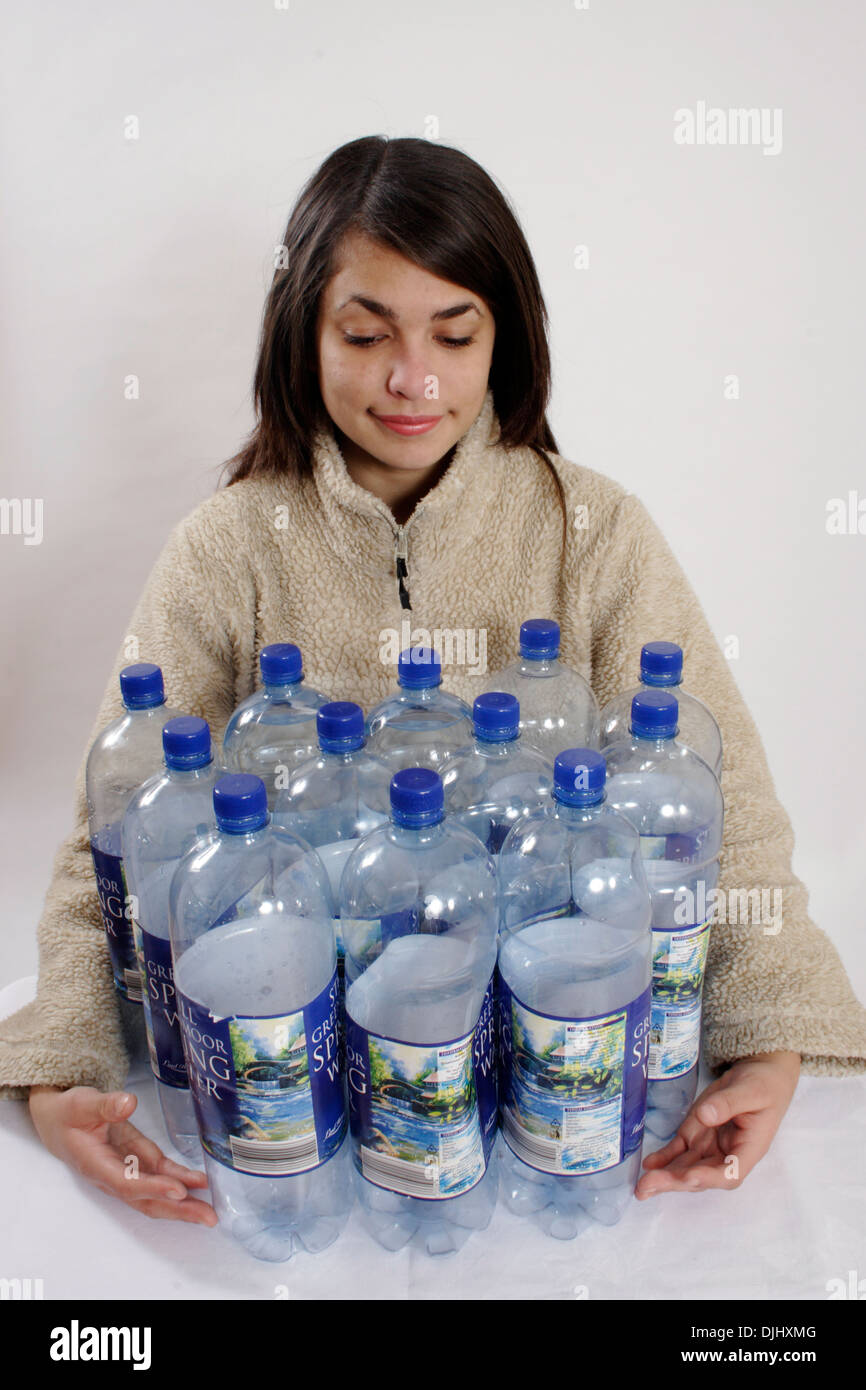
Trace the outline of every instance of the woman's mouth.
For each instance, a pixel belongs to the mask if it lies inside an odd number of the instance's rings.
[[[442,417],[438,416],[404,415],[383,416],[377,415],[371,412],[376,420],[385,427],[404,436],[412,436],[426,433],[434,427]]]

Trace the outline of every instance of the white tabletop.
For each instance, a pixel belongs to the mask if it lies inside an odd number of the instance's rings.
[[[238,1299],[612,1299],[823,1299],[866,1278],[866,1079],[803,1078],[769,1154],[736,1191],[659,1196],[643,1203],[632,1202],[618,1227],[595,1227],[573,1241],[555,1241],[499,1205],[488,1230],[473,1235],[460,1253],[434,1259],[411,1247],[392,1255],[380,1249],[364,1230],[355,1208],[343,1234],[331,1248],[316,1257],[303,1253],[278,1266],[257,1261],[219,1231],[176,1222],[150,1220],[86,1184],[41,1146],[23,1101],[0,1106],[0,1168],[5,1186],[3,1277],[41,1279],[44,1299]],[[169,1153],[152,1079],[143,1073],[131,1076],[127,1086],[140,1100],[132,1121]],[[0,991],[0,1018],[32,997],[35,981],[28,977]]]

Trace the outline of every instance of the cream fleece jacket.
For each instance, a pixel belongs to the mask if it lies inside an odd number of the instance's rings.
[[[486,633],[486,671],[461,663],[459,646],[443,662],[443,686],[471,703],[493,673],[517,656],[519,623],[530,616],[554,617],[561,625],[561,658],[588,679],[600,703],[635,684],[641,645],[648,640],[673,640],[683,647],[686,688],[707,702],[720,724],[724,749],[725,826],[719,888],[782,890],[782,929],[769,933],[756,923],[712,925],[704,995],[704,1049],[711,1067],[757,1052],[792,1048],[803,1054],[803,1071],[830,1076],[866,1070],[866,1012],[855,996],[834,945],[807,915],[807,890],[791,870],[792,827],[777,798],[759,735],[699,604],[659,529],[636,496],[597,472],[551,453],[548,466],[530,449],[501,447],[491,391],[439,482],[421,499],[402,531],[385,503],[352,481],[331,429],[317,435],[311,477],[250,479],[217,491],[174,527],[146,583],[117,656],[75,780],[74,827],[58,849],[38,931],[40,965],[37,1000],[0,1024],[0,1096],[23,1098],[30,1084],[122,1086],[128,1069],[90,855],[84,781],[86,754],[101,728],[122,713],[118,674],[128,662],[127,636],[139,638],[139,659],[162,667],[168,706],[207,718],[216,742],[235,706],[258,686],[258,652],[268,643],[291,640],[303,650],[306,680],[331,698],[357,701],[367,711],[395,687],[395,667],[385,662],[405,642],[402,627],[474,632],[477,657]],[[411,612],[400,604],[395,553],[405,542]]]

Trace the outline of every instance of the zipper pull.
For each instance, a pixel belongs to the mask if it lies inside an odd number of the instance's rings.
[[[404,528],[400,525],[397,530],[397,535],[395,545],[395,565],[398,582],[398,588],[401,605],[404,609],[411,609],[410,597],[404,581],[408,579],[407,556],[407,543]]]

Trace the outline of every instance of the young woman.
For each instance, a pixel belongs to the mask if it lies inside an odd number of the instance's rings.
[[[445,662],[445,685],[471,703],[487,677],[514,657],[520,622],[530,616],[556,617],[562,629],[562,658],[588,678],[600,702],[633,684],[641,643],[661,636],[684,647],[688,687],[714,709],[724,739],[726,820],[720,887],[782,889],[782,929],[768,934],[758,924],[713,926],[704,998],[704,1053],[716,1075],[667,1147],[647,1158],[637,1194],[737,1186],[767,1150],[796,1087],[799,1069],[830,1075],[861,1067],[866,1053],[866,1018],[831,942],[808,918],[806,889],[791,871],[792,831],[774,790],[759,736],[692,590],[642,503],[614,482],[561,456],[546,419],[550,382],[546,312],[531,255],[512,211],[491,178],[463,152],[419,140],[368,137],[337,149],[307,183],[291,216],[266,306],[255,383],[257,426],[230,466],[229,482],[174,527],[134,611],[127,634],[138,639],[138,658],[162,666],[169,705],[207,718],[216,741],[233,709],[258,684],[257,657],[263,644],[289,639],[301,647],[310,684],[369,709],[395,682],[382,650],[404,625],[486,634],[486,672]],[[104,1190],[151,1215],[214,1224],[214,1211],[194,1195],[206,1178],[169,1160],[129,1122],[136,1100],[119,1090],[128,1069],[90,860],[82,762],[76,788],[76,823],[58,853],[39,929],[40,973],[37,1001],[0,1025],[0,1082],[7,1097],[28,1097],[35,1126],[49,1148]],[[130,658],[123,641],[87,745],[121,711],[117,675]],[[125,1181],[124,1157],[138,1154],[140,1178]]]

